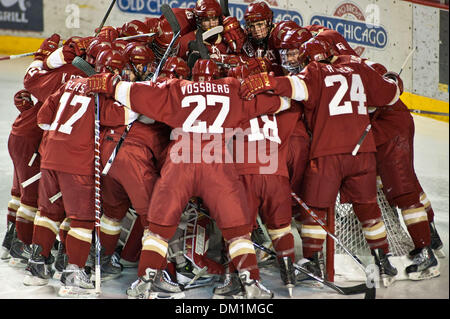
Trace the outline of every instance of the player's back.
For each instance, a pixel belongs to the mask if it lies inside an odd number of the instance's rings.
[[[308,89],[308,99],[304,102],[306,119],[312,131],[313,139],[311,147],[311,158],[332,154],[351,153],[369,122],[367,106],[382,106],[387,105],[395,98],[397,91],[397,86],[383,78],[374,70],[366,65],[361,59],[355,56],[338,56],[332,64],[313,62],[309,64],[305,70],[300,73],[299,77],[304,79]],[[375,147],[372,134],[370,132],[360,149],[360,152],[375,152]]]
[[[79,78],[70,80],[46,101],[38,114],[38,123],[45,123],[49,124],[46,146],[42,162],[42,167],[82,175],[88,175],[93,174],[94,140],[94,97],[85,95],[87,78]]]

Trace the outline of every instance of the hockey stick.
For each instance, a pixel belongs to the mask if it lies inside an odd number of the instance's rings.
[[[441,112],[430,111],[414,109],[409,109],[409,112],[414,113],[421,114],[425,114],[441,116],[449,116],[449,113]]]
[[[172,10],[167,4],[163,4],[161,8],[164,16],[169,23],[171,27],[173,32],[173,36],[171,41],[159,63],[153,76],[151,82],[155,83],[159,74],[167,59],[176,41],[180,35],[181,28],[177,20],[175,15]],[[130,130],[134,122],[130,122],[125,128],[116,146],[106,164],[102,172],[103,176],[107,175],[123,142]]]
[[[228,0],[220,0],[220,5],[222,10],[222,14],[227,17],[230,16],[229,8],[228,4]]]
[[[170,53],[170,52],[176,41],[179,38],[180,34],[181,28],[177,19],[170,6],[166,4],[161,5],[161,10],[164,16],[169,23],[172,29],[173,34],[172,39],[163,56],[153,76],[151,82],[155,83],[162,67],[163,67]]]
[[[34,55],[35,54],[37,53],[35,52],[31,52],[27,53],[15,55],[13,55],[2,57],[0,57],[0,61],[7,60],[11,60],[20,58]]]
[[[305,202],[303,202],[293,191],[291,194],[294,199],[301,205],[308,214],[310,216],[321,226],[334,241],[338,244],[361,268],[367,276],[366,265],[355,255],[332,233],[321,219],[307,206]],[[373,296],[373,298],[366,298],[369,299],[374,299],[376,294],[374,285],[371,289],[365,285],[367,291],[365,295]],[[369,283],[369,278],[367,278],[367,279]]]
[[[105,23],[113,7],[116,2],[116,0],[113,0],[110,5],[100,25],[95,33],[94,37],[95,37],[99,34]]]
[[[343,287],[339,286],[320,277],[313,274],[303,267],[299,265],[294,263],[294,268],[306,275],[319,282],[329,287],[334,290],[343,295],[352,295],[365,293],[365,299],[375,299],[375,294],[372,295],[371,291],[367,288],[366,284],[362,284],[354,286],[347,287]],[[254,247],[255,247],[274,257],[277,257],[275,252],[268,248],[262,245],[256,244],[258,243],[253,242]]]
[[[129,40],[142,37],[151,37],[155,35],[157,33],[147,33],[145,34],[141,34],[130,36],[122,37],[115,39],[118,40]]]
[[[95,206],[95,246],[96,250],[95,267],[95,292],[98,296],[101,292],[101,277],[100,254],[101,247],[100,240],[100,221],[101,207],[100,184],[100,110],[99,95],[95,93],[95,110],[94,133],[94,170],[95,168],[94,177],[94,186],[95,194],[94,198]],[[93,67],[88,62],[77,56],[72,62],[73,65],[85,73],[86,75],[90,76],[96,73]]]

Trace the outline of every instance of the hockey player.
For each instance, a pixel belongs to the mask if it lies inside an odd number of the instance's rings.
[[[385,284],[391,284],[397,271],[390,263],[387,255],[389,251],[385,228],[376,199],[375,145],[370,131],[356,156],[351,154],[369,121],[366,105],[377,106],[392,105],[397,101],[402,90],[402,80],[394,74],[385,79],[356,56],[332,56],[329,46],[325,43],[312,39],[301,46],[299,55],[301,63],[307,66],[297,75],[282,77],[273,77],[266,74],[255,75],[245,79],[241,92],[242,96],[249,98],[254,94],[271,90],[275,93],[303,102],[307,124],[312,133],[310,159],[305,174],[301,195],[305,201],[322,220],[326,217],[326,210],[334,206],[338,191],[353,204],[353,208],[363,227],[363,231]],[[303,224],[302,232],[309,234],[304,239],[303,256],[311,259],[316,252],[321,251],[326,234],[320,227],[312,222]]]
[[[245,213],[246,205],[244,190],[232,163],[224,163],[223,156],[227,156],[224,144],[224,127],[234,127],[241,121],[263,113],[274,113],[290,106],[287,102],[275,96],[261,96],[255,101],[245,102],[236,95],[240,84],[238,80],[230,78],[201,82],[194,82],[179,80],[171,80],[161,84],[143,83],[117,82],[113,76],[105,74],[91,76],[89,86],[92,91],[114,96],[119,101],[123,101],[127,107],[147,116],[164,122],[174,128],[183,127],[171,133],[177,140],[172,142],[166,161],[154,190],[147,217],[149,225],[144,234],[138,274],[139,278],[127,291],[128,296],[136,298],[146,298],[153,295],[155,287],[154,282],[160,280],[166,263],[168,240],[173,236],[185,205],[192,196],[201,197],[211,213],[229,246],[229,252],[233,263],[239,272],[246,298],[272,298],[273,294],[259,283],[259,270],[256,263],[256,255],[250,239],[251,223]],[[204,148],[208,149],[208,145],[216,148],[214,154],[202,152]],[[180,293],[182,288],[178,287],[165,292]],[[217,197],[218,192],[225,195]],[[189,147],[194,142],[193,148]]]
[[[443,245],[438,234],[433,221],[434,215],[431,205],[425,194],[415,173],[413,157],[414,151],[414,120],[405,104],[400,99],[393,106],[378,110],[371,114],[372,129],[377,150],[376,156],[377,164],[377,172],[380,178],[383,191],[390,205],[399,208],[408,231],[413,241],[415,249],[409,253],[413,259],[413,263],[405,268],[409,278],[413,280],[427,279],[439,276],[439,266],[433,250],[439,255]],[[386,69],[379,64],[376,69],[386,74]]]
[[[142,230],[147,225],[146,216],[154,185],[159,177],[159,171],[164,159],[166,147],[169,143],[170,130],[165,124],[156,122],[144,116],[139,116],[130,128],[126,136],[122,141],[119,149],[109,170],[102,180],[102,201],[104,212],[101,218],[100,239],[102,246],[102,256],[105,260],[104,266],[109,269],[102,270],[102,274],[106,272],[112,278],[117,277],[121,271],[120,267],[110,263],[121,232],[121,223],[129,208],[133,207],[137,214],[136,231]],[[154,57],[150,49],[138,43],[129,43],[126,48],[124,53],[128,63],[133,65],[132,79],[136,80],[144,77],[146,73],[145,69],[154,61]],[[104,128],[105,133],[101,147],[101,162],[104,168],[117,145],[126,127],[122,126]],[[110,67],[111,60],[107,51],[100,54],[96,62],[96,69],[102,69]],[[134,250],[130,245],[133,245],[133,240],[142,238],[142,234],[134,235],[124,248]],[[134,241],[134,245],[139,246],[139,242]]]
[[[294,193],[299,194],[301,190],[305,170],[309,159],[310,141],[310,136],[307,131],[304,121],[303,110],[304,108],[301,102],[296,102],[300,104],[301,114],[294,131],[291,136],[289,142],[288,162],[287,162],[289,173],[291,188]],[[274,38],[278,40],[273,46],[278,49],[281,65],[285,71],[286,75],[294,75],[300,73],[303,67],[300,63],[299,56],[300,52],[299,48],[305,41],[311,38],[307,30],[299,27],[287,26],[279,28]],[[324,277],[319,264],[322,259],[321,252],[316,252],[310,259],[303,258],[297,262],[318,277]],[[305,237],[305,233],[302,233],[302,222],[308,220],[308,216],[294,200],[293,202],[292,213],[301,237]],[[317,286],[318,282],[296,270],[296,282],[300,285],[310,285]],[[308,245],[307,241],[302,243],[304,247]]]
[[[5,254],[1,259],[6,259],[10,254],[11,258],[9,264],[13,266],[26,266],[30,252],[30,247],[33,231],[33,224],[37,209],[38,193],[38,182],[34,182],[24,187],[22,183],[37,175],[40,170],[40,157],[37,152],[42,136],[42,132],[36,123],[36,115],[39,110],[42,103],[38,102],[35,105],[31,98],[31,94],[25,90],[19,90],[14,97],[14,102],[20,113],[14,122],[12,128],[8,141],[8,149],[13,163],[14,171],[13,186],[11,190],[12,200],[8,203],[7,228],[7,232],[2,245],[5,249]],[[56,49],[57,44],[52,42]]]
[[[258,213],[262,221],[266,226],[274,248],[276,252],[282,281],[287,287],[291,296],[295,281],[295,276],[293,264],[295,260],[294,238],[291,229],[291,221],[292,217],[289,175],[287,165],[287,159],[289,143],[289,139],[294,130],[300,114],[297,103],[288,110],[276,115],[262,115],[252,119],[240,126],[245,131],[236,133],[236,140],[243,141],[243,147],[248,153],[244,152],[244,156],[242,161],[235,160],[235,167],[244,185],[249,206],[249,214],[256,229]],[[240,67],[241,74],[233,74],[239,79],[246,78],[249,74],[244,67]],[[216,288],[215,296],[219,297],[225,293]],[[236,142],[235,148],[239,147]],[[231,279],[230,283],[235,282]]]
[[[38,113],[38,125],[47,132],[46,140],[41,162],[41,170],[42,176],[39,188],[39,220],[35,222],[31,257],[27,269],[28,273],[24,281],[25,284],[42,285],[47,283],[52,274],[48,261],[50,254],[50,250],[61,222],[66,217],[71,218],[70,227],[66,239],[66,250],[68,257],[68,263],[61,276],[62,285],[58,292],[58,296],[70,296],[89,295],[94,287],[83,269],[89,253],[94,225],[94,106],[94,98],[86,95],[86,78],[76,78],[70,80],[47,99]],[[125,109],[111,99],[99,97],[100,121],[106,125],[115,125],[126,124],[138,116],[133,112]],[[60,192],[62,196],[52,204],[50,198]]]
[[[406,268],[406,272],[412,280],[417,280],[439,276],[438,262],[433,254],[434,248],[439,255],[443,245],[433,221],[434,215],[431,205],[425,194],[415,173],[413,159],[414,122],[406,106],[400,99],[391,107],[379,109],[375,113],[371,113],[372,129],[377,149],[376,157],[377,165],[377,174],[380,178],[383,190],[391,206],[396,206],[400,209],[408,231],[414,243],[415,249],[410,253],[411,257],[416,257],[412,264]],[[309,26],[310,31],[317,33],[315,39],[327,41],[338,55],[357,55],[344,38],[337,31],[318,26]],[[369,65],[383,75],[388,72],[382,64],[366,61]]]

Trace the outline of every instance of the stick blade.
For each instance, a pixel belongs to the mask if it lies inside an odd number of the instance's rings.
[[[91,76],[95,74],[96,73],[94,69],[90,64],[80,57],[78,56],[76,56],[72,62],[73,67],[74,66],[85,73],[87,76]]]
[[[174,35],[180,32],[181,28],[175,15],[171,7],[167,4],[163,4],[161,7],[161,11],[166,19],[170,25],[174,34]]]

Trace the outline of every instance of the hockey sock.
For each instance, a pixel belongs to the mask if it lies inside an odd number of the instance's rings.
[[[60,225],[60,220],[55,220],[51,218],[44,215],[44,213],[37,211],[34,222],[34,226],[32,243],[42,246],[42,256],[49,257],[50,252],[54,244]]]
[[[381,212],[379,207],[377,203],[362,204],[358,203],[353,203],[353,208],[356,215],[361,224],[363,229],[363,233],[368,244],[370,249],[372,250],[380,248],[387,254],[389,250],[385,225],[381,217]]]
[[[70,225],[70,229],[67,234],[66,241],[66,252],[68,256],[68,263],[77,265],[80,269],[84,267],[88,257],[91,245],[92,239],[92,234],[94,227],[94,221],[84,221],[72,219]]]
[[[32,241],[34,221],[36,214],[38,208],[30,206],[21,203],[17,211],[16,218],[16,225],[17,237],[26,245],[30,245]]]
[[[274,249],[277,253],[277,257],[280,258],[287,256],[291,258],[293,262],[295,259],[294,238],[291,230],[291,226],[290,224],[284,227],[280,227],[275,229],[269,226],[268,232],[273,244]]]

